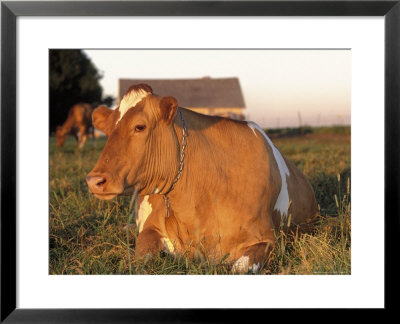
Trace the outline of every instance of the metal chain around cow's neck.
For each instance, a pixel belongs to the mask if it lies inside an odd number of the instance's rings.
[[[184,118],[182,113],[179,109],[179,114],[182,121],[182,146],[180,154],[180,159],[178,172],[169,190],[164,194],[164,198],[166,205],[166,212],[167,212],[166,216],[168,219],[169,215],[169,207],[170,205],[168,195],[174,188],[176,184],[179,180],[181,178],[184,166],[184,162],[186,143],[187,145],[186,138],[188,135]]]

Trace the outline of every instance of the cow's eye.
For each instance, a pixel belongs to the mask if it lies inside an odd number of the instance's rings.
[[[139,132],[143,131],[146,127],[145,125],[137,125],[135,128],[135,132]]]

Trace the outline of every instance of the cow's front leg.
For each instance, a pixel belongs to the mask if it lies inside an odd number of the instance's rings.
[[[139,235],[136,242],[136,249],[135,254],[137,258],[142,258],[147,255],[154,256],[158,255],[162,251],[167,253],[174,254],[174,247],[172,243],[169,239],[162,235],[156,230],[152,228],[145,228]]]
[[[269,241],[267,242],[262,242],[252,245],[248,247],[240,258],[235,261],[231,269],[233,273],[246,273],[250,272],[254,273],[258,273],[259,269],[265,265],[268,261],[269,256],[274,246],[274,241]]]
[[[146,228],[139,234],[136,243],[136,247],[135,254],[137,258],[141,258],[147,255],[155,256],[162,250],[163,246],[161,241],[162,237],[159,232],[151,228]]]
[[[84,145],[86,141],[87,137],[86,131],[85,128],[81,128],[79,131],[78,146],[79,149],[83,148]]]

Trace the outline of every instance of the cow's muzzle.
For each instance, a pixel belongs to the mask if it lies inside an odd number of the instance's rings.
[[[122,194],[123,190],[123,187],[119,185],[119,182],[111,181],[111,176],[105,174],[93,173],[89,173],[86,178],[86,181],[89,187],[89,191],[93,194],[98,198],[108,200],[113,198],[118,195]]]

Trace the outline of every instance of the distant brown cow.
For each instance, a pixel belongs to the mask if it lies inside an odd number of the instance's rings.
[[[83,147],[88,136],[88,134],[92,136],[94,141],[94,129],[92,123],[92,109],[90,105],[85,103],[78,103],[71,107],[68,113],[68,117],[62,126],[58,126],[56,130],[57,146],[60,147],[64,144],[67,134],[71,133],[76,139],[78,143],[78,147],[81,148]]]
[[[274,229],[291,218],[291,224],[302,225],[310,222],[316,217],[316,201],[312,187],[304,176],[292,163],[285,159],[259,126],[251,122],[238,121],[216,116],[207,116],[179,107],[176,98],[156,96],[148,85],[138,85],[130,88],[115,111],[100,107],[93,112],[93,124],[108,135],[108,140],[94,168],[86,177],[90,191],[101,199],[109,199],[122,194],[131,194],[136,186],[139,190],[140,202],[138,217],[139,235],[136,248],[137,256],[162,250],[172,253],[178,253],[202,251],[212,258],[219,258],[228,253],[233,272],[257,271],[266,259],[275,242]]]

